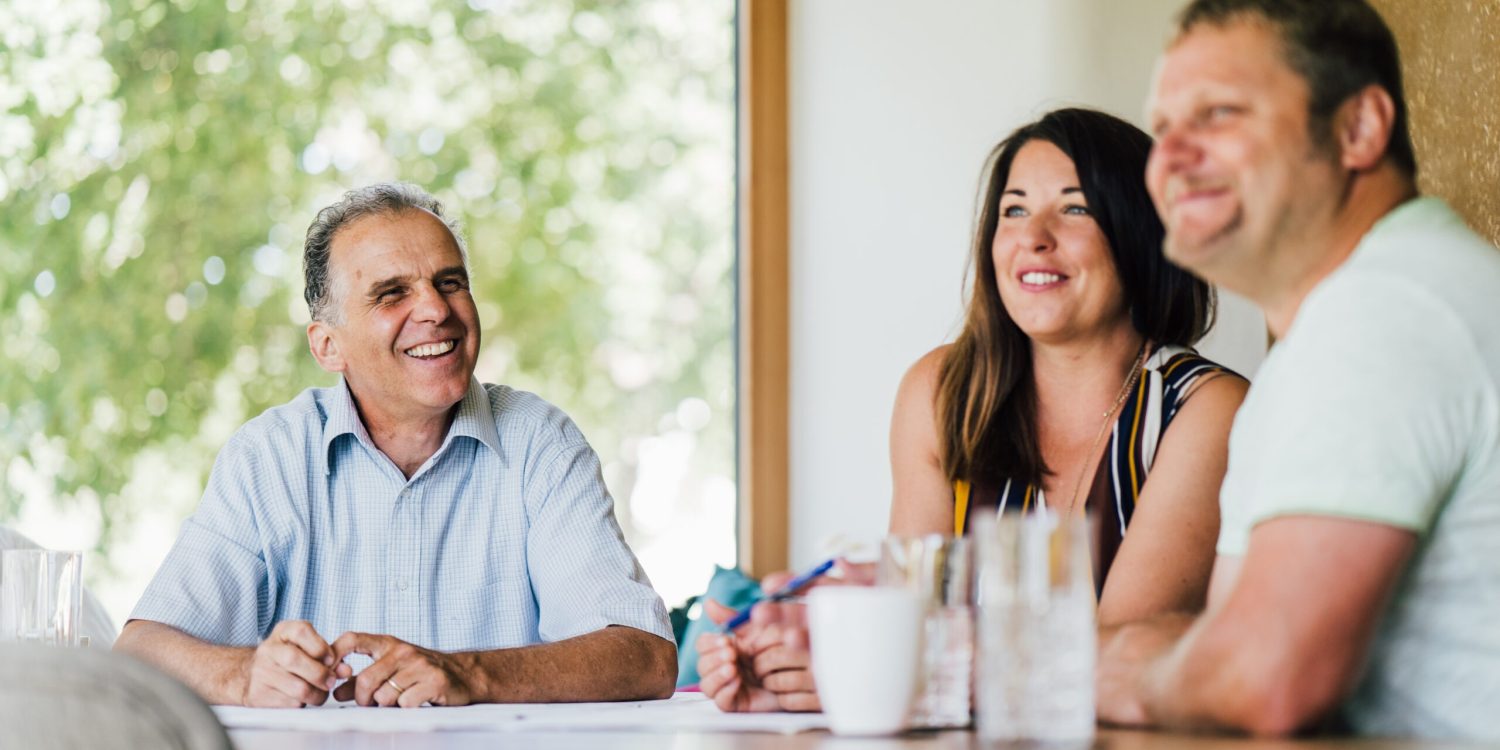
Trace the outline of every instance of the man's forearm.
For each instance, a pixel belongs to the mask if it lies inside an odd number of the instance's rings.
[[[254,654],[254,648],[213,645],[200,640],[168,625],[148,620],[132,620],[126,624],[114,646],[114,650],[129,654],[171,675],[187,685],[208,703],[238,705],[243,703],[248,681],[248,664]]]
[[[1102,722],[1119,725],[1140,726],[1156,723],[1160,707],[1155,705],[1160,675],[1160,664],[1190,626],[1193,619],[1190,615],[1168,615],[1120,625],[1101,627],[1098,634],[1099,652],[1097,687],[1098,714]]]
[[[635,700],[671,697],[676,677],[675,645],[649,633],[626,627],[613,627],[554,643],[501,650],[455,654],[474,689],[472,702],[581,702]],[[183,681],[209,704],[243,704],[249,682],[249,662],[254,658],[255,648],[211,645],[162,623],[142,620],[128,622],[114,648],[134,656]]]
[[[1224,677],[1235,668],[1231,654],[1211,654],[1213,644],[1201,641],[1203,624],[1195,626],[1191,620],[1170,620],[1148,624],[1149,630],[1137,636],[1155,643],[1149,647],[1157,650],[1157,654],[1143,665],[1137,686],[1150,725],[1187,730],[1238,728],[1224,716],[1225,711],[1233,712],[1241,701]]]
[[[474,674],[479,680],[474,698],[475,702],[513,703],[594,702],[657,699],[671,697],[676,681],[676,650],[672,643],[644,631],[622,626],[611,627],[558,642],[510,649],[471,653]]]
[[[1260,735],[1288,735],[1301,727],[1321,712],[1327,698],[1320,697],[1319,681],[1301,679],[1275,634],[1261,633],[1210,616],[1196,619],[1172,616],[1101,631],[1099,715],[1103,722],[1189,730],[1238,730]]]

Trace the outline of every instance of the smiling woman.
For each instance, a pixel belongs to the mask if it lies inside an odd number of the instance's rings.
[[[945,439],[939,452],[946,479],[1043,491],[1056,481],[1058,459],[1044,459],[1045,440],[1054,440],[1067,456],[1063,477],[1082,477],[1096,458],[1086,443],[1100,427],[1098,414],[1117,416],[1110,404],[1132,372],[1131,364],[1143,350],[1190,346],[1212,327],[1213,290],[1169,263],[1159,253],[1163,232],[1142,180],[1151,140],[1134,126],[1104,113],[1066,108],[1021,128],[994,150],[974,243],[974,274],[964,332],[940,357],[936,404]],[[1091,390],[1095,404],[1076,415],[1060,415],[1073,423],[1071,440],[1039,426],[1039,400],[1058,383],[1032,374],[1032,369],[1075,365],[1085,351],[1098,370],[1065,379],[1073,401]]]
[[[1248,385],[1243,379],[1190,349],[1212,324],[1214,299],[1212,288],[1166,262],[1160,251],[1163,232],[1142,179],[1151,139],[1129,123],[1102,112],[1063,108],[1022,127],[995,148],[988,163],[972,250],[973,276],[965,325],[956,342],[934,349],[910,368],[899,388],[891,428],[893,492],[890,533],[963,535],[975,509],[1091,515],[1099,520],[1093,553],[1099,622],[1106,626],[1204,606],[1218,524],[1217,492],[1225,470],[1229,427]],[[813,710],[817,704],[803,639],[782,636],[777,627],[799,628],[801,618],[768,610],[762,623],[738,630],[734,638],[698,641],[713,669],[705,673],[704,689],[724,710]]]
[[[1090,212],[1071,159],[1060,148],[1045,140],[1031,140],[1017,151],[1002,198],[993,247],[997,283],[1007,315],[1034,341],[1065,341],[1091,335],[1132,337],[1125,307],[1125,297],[1103,230]]]
[[[892,431],[895,490],[891,527],[897,533],[964,533],[975,508],[1096,514],[1101,517],[1095,560],[1102,621],[1200,604],[1207,584],[1217,512],[1213,497],[1224,468],[1229,421],[1245,390],[1245,381],[1190,349],[1213,325],[1214,295],[1211,287],[1166,262],[1160,251],[1163,233],[1142,178],[1152,141],[1136,127],[1102,112],[1063,108],[1019,129],[993,151],[973,244],[973,278],[965,327],[955,343],[933,351],[915,365],[901,384]]]

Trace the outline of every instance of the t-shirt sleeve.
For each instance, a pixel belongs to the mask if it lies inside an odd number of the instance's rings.
[[[615,517],[613,503],[602,478],[599,458],[570,424],[570,438],[546,452],[540,471],[526,491],[530,523],[526,544],[530,578],[539,611],[539,636],[548,643],[617,625],[629,626],[670,640],[674,639],[663,603],[625,541]]]
[[[1266,392],[1248,400],[1244,408],[1261,408],[1254,433],[1235,437],[1256,444],[1246,450],[1259,458],[1246,468],[1256,475],[1242,479],[1250,491],[1225,495],[1219,554],[1243,555],[1254,524],[1286,515],[1315,515],[1367,520],[1424,534],[1461,473],[1482,405],[1485,373],[1465,326],[1447,306],[1423,290],[1384,274],[1366,274],[1314,291],[1277,355],[1280,370]],[[1231,452],[1231,474],[1237,469]]]
[[[241,646],[256,645],[270,628],[273,607],[268,587],[268,568],[254,506],[256,494],[267,477],[257,468],[261,462],[252,441],[237,433],[218,455],[198,508],[184,523],[179,536],[130,617],[169,625],[212,644]]]

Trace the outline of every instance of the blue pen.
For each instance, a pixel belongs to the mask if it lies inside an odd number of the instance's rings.
[[[786,600],[796,595],[797,591],[832,569],[835,564],[835,558],[830,558],[812,569],[794,578],[778,591],[745,607],[737,612],[723,627],[723,632],[731,632],[748,621],[755,606],[765,601],[777,602]]]

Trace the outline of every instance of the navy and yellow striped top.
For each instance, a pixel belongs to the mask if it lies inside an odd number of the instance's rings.
[[[1099,516],[1096,565],[1099,575],[1095,578],[1100,589],[1134,511],[1160,441],[1196,384],[1225,373],[1239,378],[1234,372],[1183,347],[1170,346],[1157,349],[1147,360],[1133,393],[1126,397],[1108,440],[1100,464],[1084,501],[1086,510]],[[968,531],[970,511],[977,508],[995,508],[1002,512],[1027,512],[1036,507],[1046,508],[1045,492],[1029,483],[1006,480],[998,486],[973,485],[963,480],[954,482],[954,509],[955,533],[961,535]]]

